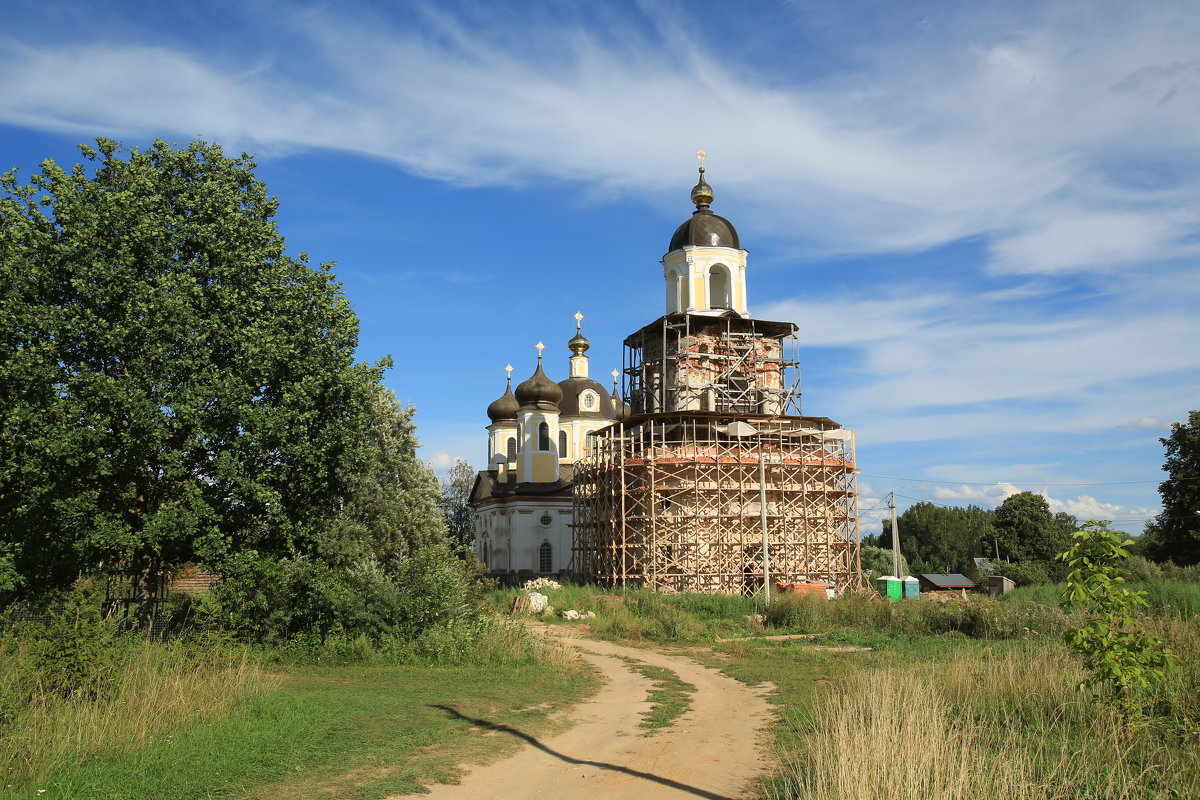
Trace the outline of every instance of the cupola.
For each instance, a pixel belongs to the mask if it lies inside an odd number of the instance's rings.
[[[511,370],[507,380],[506,390],[503,395],[488,406],[487,415],[492,422],[515,421],[519,410],[520,404],[512,392],[511,383]]]
[[[542,351],[545,346],[540,341],[537,346],[539,351],[537,368],[530,378],[519,384],[515,392],[515,399],[521,408],[532,407],[536,408],[557,410],[563,395],[561,388],[546,376],[542,368]]]
[[[692,189],[691,200],[697,207],[690,218],[677,228],[670,241],[668,252],[687,246],[740,248],[739,238],[735,228],[727,219],[713,213],[709,208],[714,198],[712,189],[705,179],[705,168],[702,164],[699,168],[699,181]]]

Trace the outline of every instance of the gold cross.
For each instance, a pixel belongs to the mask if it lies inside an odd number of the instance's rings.
[[[542,352],[545,348],[545,346],[540,340],[535,346],[538,351],[538,358],[540,362],[542,356]]]
[[[581,322],[584,317],[580,311],[577,311],[574,316],[577,322],[577,331],[581,330]]]
[[[699,160],[701,168],[703,168],[705,159],[706,159],[707,155],[703,149],[697,151],[696,155]]]
[[[507,364],[504,368],[506,372],[509,379],[511,379],[511,374],[514,368],[511,364]]]

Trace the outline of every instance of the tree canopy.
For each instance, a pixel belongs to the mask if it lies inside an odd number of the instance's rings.
[[[305,256],[288,256],[274,220],[278,204],[255,177],[249,157],[226,157],[218,145],[197,141],[181,149],[156,140],[148,149],[127,151],[102,138],[95,148],[81,147],[84,162],[67,171],[48,159],[25,185],[11,171],[0,177],[0,340],[5,354],[0,362],[0,581],[35,588],[58,585],[102,564],[133,563],[148,571],[194,559],[216,568],[240,552],[299,555],[315,551],[321,524],[338,514],[370,446],[365,437],[383,366],[354,363],[359,324],[328,265],[312,267]]]
[[[993,528],[1001,557],[1015,562],[1034,562],[1049,567],[1054,566],[1056,557],[1070,546],[1072,535],[1077,527],[1077,519],[1065,513],[1052,514],[1047,500],[1042,495],[1026,491],[1008,497],[994,512]]]
[[[1191,411],[1186,422],[1173,422],[1169,436],[1160,439],[1166,450],[1163,468],[1169,477],[1159,485],[1163,510],[1148,526],[1142,538],[1141,549],[1146,556],[1158,561],[1172,561],[1180,565],[1200,564],[1200,411]]]
[[[915,572],[969,572],[973,565],[972,558],[990,554],[991,524],[992,513],[976,506],[962,507],[943,507],[925,501],[909,507],[897,519],[900,535],[902,553]],[[890,520],[884,520],[882,533],[878,539],[880,547],[891,550],[891,531]]]
[[[447,532],[453,545],[464,551],[473,548],[475,540],[475,512],[470,500],[476,477],[475,472],[467,462],[457,458],[446,479],[441,486],[441,509],[445,519]]]

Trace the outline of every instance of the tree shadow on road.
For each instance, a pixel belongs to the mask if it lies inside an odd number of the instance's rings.
[[[447,705],[431,704],[431,707],[441,710],[459,719],[488,730],[507,734],[524,741],[553,757],[570,764],[592,766],[603,770],[617,772],[670,787],[709,800],[737,800],[735,798],[687,785],[671,779],[609,763],[576,758],[551,749],[535,737],[508,725],[470,717]]]

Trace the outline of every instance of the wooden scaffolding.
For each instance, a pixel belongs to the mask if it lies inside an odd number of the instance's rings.
[[[753,594],[762,588],[767,572],[774,583],[822,582],[838,591],[862,588],[853,433],[829,418],[801,416],[794,324],[756,320],[730,312],[692,312],[667,315],[626,338],[623,385],[628,415],[591,436],[586,454],[575,463],[572,571],[578,579],[609,585],[641,585],[663,591]]]
[[[764,516],[770,579],[774,582],[821,582],[840,591],[862,587],[856,500],[853,434],[825,418],[791,417],[730,418],[712,413],[659,414],[621,421],[597,433],[589,455],[576,464],[574,543],[572,569],[578,578],[607,585],[641,585],[663,591],[753,594],[762,587],[764,574]]]

